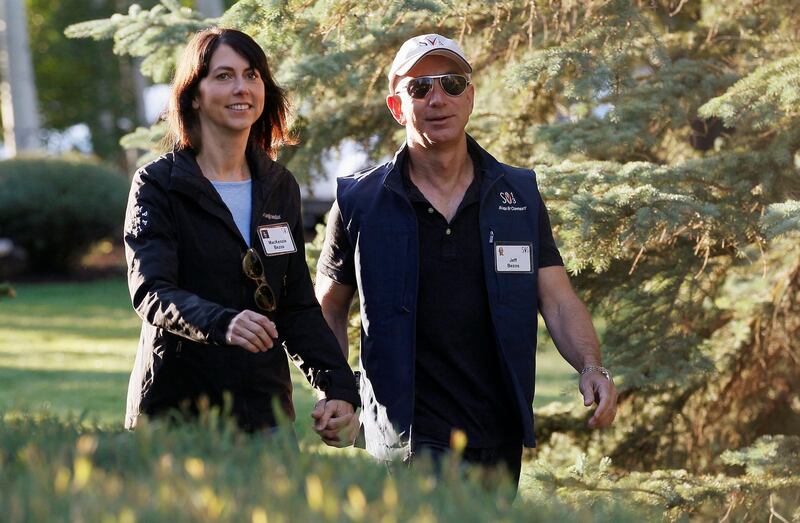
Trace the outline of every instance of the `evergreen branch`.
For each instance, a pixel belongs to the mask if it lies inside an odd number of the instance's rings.
[[[800,100],[800,53],[796,53],[784,58],[766,63],[736,83],[722,95],[710,100],[697,111],[702,118],[716,117],[722,119],[729,128],[736,125],[746,116],[753,116],[759,120],[768,122],[777,115],[795,112]]]
[[[784,202],[772,204],[767,207],[761,222],[765,235],[769,238],[775,238],[793,231],[800,231],[800,201],[794,200],[788,200]]]
[[[161,0],[161,3],[146,11],[136,4],[129,8],[127,15],[116,14],[107,19],[94,20],[68,26],[64,32],[67,37],[72,38],[114,39],[114,52],[119,55],[127,55],[144,58],[141,69],[143,74],[151,77],[155,82],[167,82],[171,75],[176,57],[176,50],[180,50],[187,42],[191,34],[210,25],[214,19],[205,19],[197,12],[181,6],[176,0]]]

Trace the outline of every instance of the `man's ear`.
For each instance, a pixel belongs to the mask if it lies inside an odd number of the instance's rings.
[[[386,103],[394,119],[401,125],[405,126],[405,117],[402,111],[402,101],[399,95],[393,94],[389,94],[386,99]]]

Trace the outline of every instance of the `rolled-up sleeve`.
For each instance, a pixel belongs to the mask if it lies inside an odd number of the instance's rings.
[[[346,285],[356,285],[354,258],[354,249],[350,242],[345,229],[337,202],[334,203],[329,213],[324,244],[318,262],[317,271],[338,283]]]

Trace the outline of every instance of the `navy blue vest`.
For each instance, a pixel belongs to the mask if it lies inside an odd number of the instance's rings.
[[[405,457],[409,451],[413,430],[416,311],[419,263],[419,249],[416,215],[404,189],[399,166],[403,165],[407,151],[404,145],[390,162],[338,180],[337,199],[343,223],[355,253],[355,268],[360,300],[362,327],[360,352],[362,415],[367,451],[380,460]],[[537,293],[540,196],[533,171],[511,167],[500,163],[479,146],[471,137],[467,137],[470,154],[479,156],[483,171],[480,198],[480,233],[491,318],[503,366],[503,373],[514,391],[526,446],[534,446],[532,401],[534,393],[535,353],[537,338]],[[498,243],[528,243],[533,247],[531,273],[503,273],[495,270],[495,249]]]

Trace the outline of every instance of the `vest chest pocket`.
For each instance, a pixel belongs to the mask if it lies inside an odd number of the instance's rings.
[[[355,260],[358,283],[364,302],[362,306],[371,313],[390,312],[395,307],[402,307],[414,268],[418,263],[417,259],[410,259],[412,252],[410,243],[412,239],[411,231],[405,229],[389,228],[361,228],[358,239]]]

